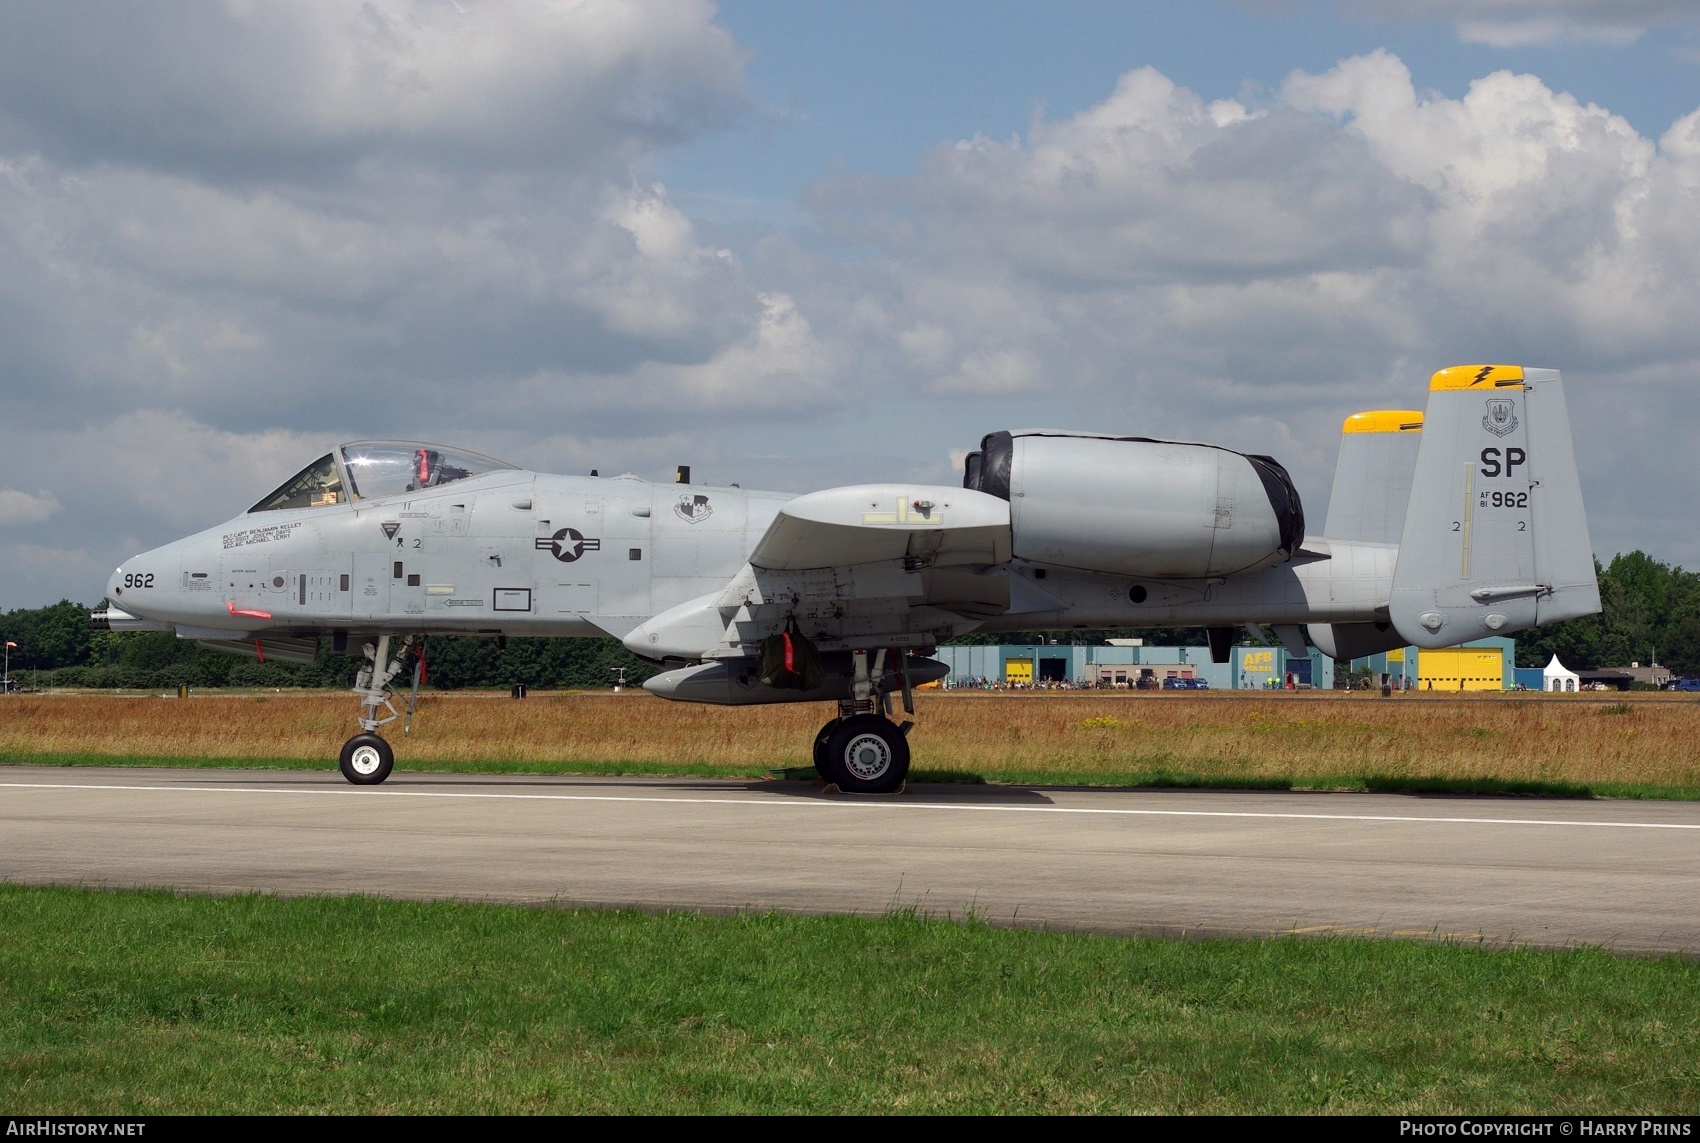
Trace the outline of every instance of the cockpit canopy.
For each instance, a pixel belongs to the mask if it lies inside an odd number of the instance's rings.
[[[515,470],[515,465],[465,450],[415,442],[387,441],[360,441],[347,444],[317,460],[252,507],[250,512],[327,506],[423,490],[499,470]]]

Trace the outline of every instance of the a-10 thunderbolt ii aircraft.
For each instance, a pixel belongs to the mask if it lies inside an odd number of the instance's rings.
[[[963,488],[887,482],[798,494],[536,473],[451,447],[384,441],[352,442],[318,459],[234,520],[130,559],[114,573],[95,625],[116,630],[165,629],[216,648],[282,661],[310,661],[325,636],[338,652],[360,646],[367,660],[357,679],[360,731],[341,750],[341,770],[351,783],[381,783],[393,767],[392,747],[375,732],[398,716],[391,698],[411,648],[428,635],[612,637],[663,671],[643,685],[665,699],[736,705],[819,700],[837,708],[813,744],[817,768],[844,791],[894,791],[909,770],[908,722],[892,720],[892,696],[913,713],[912,687],[946,673],[930,655],[938,643],[971,631],[1202,625],[1220,662],[1240,625],[1267,625],[1296,653],[1308,637],[1327,655],[1348,659],[1408,644],[1433,648],[1593,613],[1600,602],[1559,372],[1491,364],[1448,368],[1433,375],[1426,412],[1362,412],[1346,419],[1325,534],[1308,536],[1298,491],[1276,460],[1204,444],[1049,430],[990,433],[967,459]]]

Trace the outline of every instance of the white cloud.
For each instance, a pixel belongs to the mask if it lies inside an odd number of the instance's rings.
[[[730,251],[699,246],[690,220],[667,200],[665,189],[657,185],[611,192],[601,220],[619,230],[621,246],[629,242],[630,249],[608,250],[609,243],[598,243],[602,257],[570,295],[600,317],[610,331],[641,338],[674,338],[694,332],[705,315],[707,295],[743,290],[745,306],[754,299],[741,279],[741,269]]]
[[[23,523],[40,523],[61,510],[61,505],[51,493],[41,490],[34,495],[14,489],[0,487],[0,525]]]
[[[314,2],[280,9],[236,3],[112,7],[110,26],[54,6],[24,4],[1,14],[0,59],[45,72],[36,91],[0,65],[0,262],[0,396],[16,416],[74,424],[137,409],[188,410],[196,420],[233,429],[354,423],[367,435],[430,432],[449,407],[462,431],[486,431],[490,416],[516,414],[511,398],[525,378],[543,373],[612,380],[615,393],[641,392],[621,380],[643,367],[701,372],[777,338],[767,303],[729,251],[702,242],[662,188],[639,179],[639,162],[676,137],[708,128],[743,92],[739,54],[705,2],[454,5],[378,0],[363,7]],[[288,170],[282,157],[335,152],[347,162]],[[196,148],[185,150],[169,135],[181,124],[196,124]],[[290,95],[297,84],[318,84],[304,104]],[[274,163],[242,168],[248,149]],[[561,142],[577,131],[596,145]]]
[[[181,413],[141,411],[73,429],[44,429],[12,444],[8,459],[52,484],[53,492],[45,494],[56,511],[62,501],[84,520],[131,521],[119,534],[157,523],[180,531],[206,526],[242,511],[343,436],[274,429],[240,433],[214,428]]]
[[[1035,422],[1211,440],[1277,455],[1294,469],[1320,521],[1341,416],[1356,409],[1420,405],[1428,373],[1454,361],[1508,360],[1563,368],[1575,379],[1572,398],[1603,551],[1652,542],[1615,524],[1651,495],[1675,518],[1700,525],[1700,511],[1663,491],[1635,493],[1617,452],[1685,453],[1683,379],[1700,374],[1700,279],[1700,111],[1651,141],[1621,117],[1508,71],[1479,78],[1459,100],[1419,92],[1400,59],[1378,51],[1315,75],[1296,73],[1258,111],[1225,113],[1147,68],[1126,74],[1102,104],[1013,140],[970,139],[935,150],[912,177],[877,181],[854,175],[812,196],[828,234],[884,248],[876,272],[824,277],[811,268],[790,285],[825,341],[894,388],[951,396],[957,427],[945,450],[989,428]],[[1664,558],[1700,558],[1690,527],[1668,530]],[[852,332],[847,313],[872,309],[899,316],[878,332]],[[1614,410],[1630,403],[1648,423],[1639,446]]]
[[[1354,139],[1291,113],[1250,115],[1237,105],[1208,104],[1148,67],[1124,75],[1107,101],[1060,123],[1039,123],[1028,141],[993,142],[982,137],[934,152],[912,194],[935,238],[969,256],[995,257],[1068,286],[1289,273],[1407,256],[1422,235],[1410,223],[1421,207],[1420,196],[1365,162]]]
[[[1462,100],[1417,97],[1402,63],[1383,53],[1344,62],[1324,76],[1293,76],[1283,94],[1296,107],[1339,115],[1349,132],[1364,138],[1385,168],[1433,194],[1426,226],[1432,237],[1420,274],[1443,309],[1463,304],[1501,324],[1498,335],[1549,339],[1593,359],[1644,353],[1650,339],[1668,352],[1700,353],[1700,342],[1680,313],[1700,300],[1693,277],[1668,272],[1700,252],[1700,234],[1687,222],[1671,228],[1670,211],[1692,211],[1694,161],[1670,135],[1664,148],[1642,137],[1623,118],[1548,89],[1536,77],[1500,72],[1476,81]]]
[[[1643,25],[1582,21],[1557,17],[1506,21],[1465,20],[1457,25],[1458,38],[1463,42],[1503,48],[1581,44],[1623,47],[1635,43],[1648,29]]]
[[[839,396],[831,386],[838,373],[808,322],[788,294],[760,294],[761,315],[744,337],[722,348],[707,360],[687,362],[645,361],[623,374],[595,374],[546,369],[510,387],[492,420],[560,416],[592,424],[612,419],[647,427],[684,421],[766,423],[785,419],[786,415],[829,407]]]
[[[702,243],[661,187],[577,176],[459,179],[428,171],[367,171],[354,183],[309,191],[286,186],[241,191],[174,174],[113,167],[68,173],[41,158],[0,158],[0,254],[9,268],[0,293],[0,378],[0,394],[43,416],[82,419],[128,408],[188,408],[200,419],[234,428],[259,424],[325,425],[355,393],[358,405],[395,422],[369,425],[367,433],[392,434],[440,417],[443,402],[465,402],[457,421],[473,426],[509,404],[505,390],[539,371],[616,378],[645,364],[686,367],[717,361],[771,324],[766,303],[731,253]]]
[[[1684,23],[1700,23],[1700,15],[1687,0],[1370,0],[1369,10],[1380,15],[1409,20],[1451,20],[1461,42],[1504,48],[1575,45],[1625,47],[1635,44],[1653,28]]]
[[[971,354],[962,360],[956,372],[929,387],[933,393],[944,395],[978,395],[1035,392],[1042,390],[1042,363],[1035,353],[1025,347]]]
[[[0,18],[0,126],[21,143],[61,155],[88,155],[150,165],[219,164],[225,173],[366,160],[377,154],[523,168],[579,168],[631,157],[643,148],[684,139],[728,118],[744,101],[741,61],[730,36],[713,24],[709,0],[483,0],[465,5],[407,0],[296,0],[282,5],[233,0],[176,0],[140,6],[117,0],[94,0],[68,12],[51,3],[13,3]]]

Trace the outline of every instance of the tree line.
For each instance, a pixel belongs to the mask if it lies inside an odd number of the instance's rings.
[[[13,680],[25,684],[113,689],[196,687],[344,687],[350,685],[362,661],[358,656],[332,654],[325,640],[313,664],[265,663],[204,648],[169,632],[103,632],[90,629],[87,606],[64,600],[51,606],[0,613],[0,637],[17,645],[9,657]],[[1584,670],[1658,661],[1679,674],[1700,676],[1700,574],[1666,565],[1638,550],[1595,565],[1603,604],[1601,614],[1525,631],[1516,637],[1518,666],[1543,666],[1555,653],[1568,668]],[[518,682],[534,688],[595,688],[611,686],[622,668],[628,684],[638,684],[656,672],[612,639],[465,638],[433,637],[426,649],[426,686],[438,689],[508,687]],[[1094,643],[1124,634],[1121,630],[1061,630],[966,636],[957,643]],[[1149,643],[1201,645],[1207,642],[1202,628],[1139,630]]]
[[[1639,551],[1616,555],[1608,566],[1595,563],[1603,610],[1595,615],[1530,630],[1517,635],[1517,666],[1544,666],[1554,654],[1570,669],[1587,670],[1657,662],[1684,676],[1700,676],[1700,574],[1666,565]]]

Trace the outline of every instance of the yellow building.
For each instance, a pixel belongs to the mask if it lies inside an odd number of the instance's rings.
[[[1503,690],[1505,686],[1504,655],[1500,647],[1456,647],[1440,649],[1424,649],[1417,655],[1418,687],[1423,690]]]

